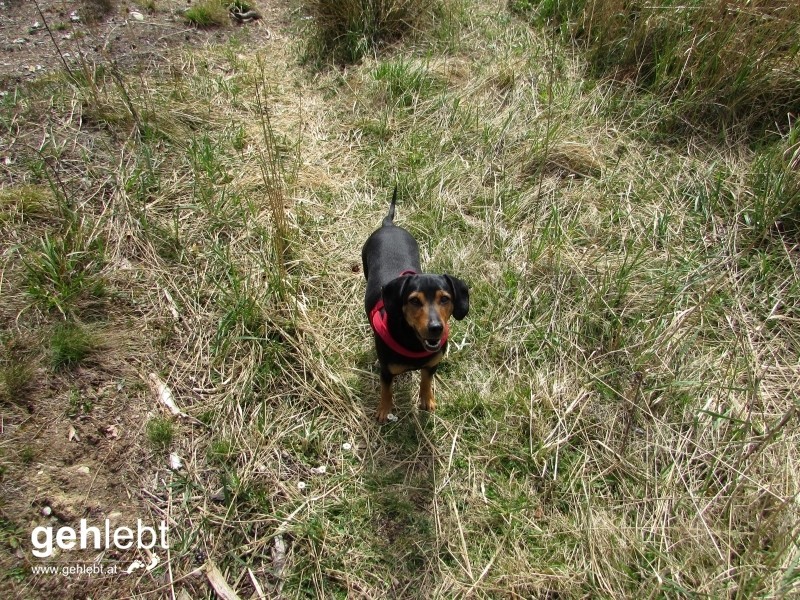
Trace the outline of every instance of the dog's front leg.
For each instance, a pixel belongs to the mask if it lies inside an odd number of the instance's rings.
[[[436,405],[432,387],[433,380],[436,370],[436,366],[432,367],[426,367],[421,369],[420,389],[420,409],[427,411],[435,411]]]
[[[393,379],[393,375],[387,370],[385,372],[382,368],[381,375],[381,395],[377,415],[377,419],[379,423],[385,423],[393,407],[392,383]]]

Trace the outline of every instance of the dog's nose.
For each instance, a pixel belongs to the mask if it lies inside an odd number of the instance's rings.
[[[428,330],[431,335],[435,335],[437,336],[441,334],[443,330],[443,326],[442,323],[432,323],[428,325]]]

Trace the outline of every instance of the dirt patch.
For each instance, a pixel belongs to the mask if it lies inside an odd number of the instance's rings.
[[[285,25],[285,10],[281,3],[270,3],[269,7],[257,6],[261,19],[242,23],[231,17],[229,27],[199,29],[189,25],[183,15],[186,8],[192,5],[191,1],[161,0],[153,2],[105,2],[98,4],[96,0],[37,0],[2,0],[0,4],[0,89],[7,89],[16,83],[29,80],[53,70],[65,68],[78,69],[82,61],[92,64],[112,61],[122,68],[150,68],[160,63],[171,49],[202,45],[210,42],[223,41],[240,30],[246,29],[250,39],[265,40],[270,37],[270,28]]]
[[[58,550],[55,537],[59,529],[69,528],[79,532],[82,522],[103,531],[106,520],[112,528],[136,526],[139,519],[148,525],[154,524],[152,512],[142,500],[140,481],[163,459],[142,444],[142,426],[154,405],[138,376],[136,368],[99,352],[78,369],[54,373],[46,367],[46,356],[39,357],[30,388],[12,398],[4,397],[0,447],[2,502],[0,506],[0,534],[3,547],[0,553],[0,589],[3,597],[108,597],[109,587],[116,595],[128,590],[144,590],[158,585],[155,577],[145,586],[121,571],[140,557],[139,552],[110,549],[65,552]],[[100,564],[105,571],[102,576],[83,576],[63,570],[89,567]],[[37,527],[42,529],[37,540],[40,552],[50,548],[55,551],[49,556],[33,557],[31,536]],[[54,567],[59,573],[36,573],[39,567]]]
[[[95,527],[104,535],[106,523],[112,532],[125,526],[136,532],[138,522],[157,531],[162,522],[170,527],[170,483],[175,474],[170,470],[168,452],[155,449],[147,440],[145,425],[153,415],[168,416],[147,383],[152,355],[134,318],[116,321],[117,315],[137,313],[135,307],[114,298],[103,310],[98,349],[76,369],[54,370],[49,362],[48,333],[51,323],[35,324],[20,302],[6,299],[0,309],[0,366],[25,364],[30,382],[12,394],[0,388],[0,598],[120,598],[152,592],[156,598],[171,586],[167,553],[114,548],[60,551],[54,538],[59,530]],[[152,69],[187,47],[222,43],[235,34],[248,44],[264,44],[274,39],[273,30],[287,25],[286,5],[257,6],[262,19],[242,24],[235,21],[215,29],[197,29],[187,25],[180,11],[188,5],[178,1],[134,2],[102,2],[102,11],[87,21],[84,1],[53,0],[8,0],[0,3],[0,94],[8,94],[53,72],[69,69],[79,72],[84,65],[114,64],[123,73]],[[54,548],[50,557],[32,557],[32,534],[39,528],[41,545]],[[0,293],[5,294],[21,271],[15,267],[0,275]],[[4,240],[0,246],[4,252],[27,236],[21,228],[18,240]],[[160,565],[150,570],[146,569],[156,555]],[[14,179],[0,179],[0,192]],[[51,572],[36,572],[46,566]],[[94,544],[93,532],[86,536]]]

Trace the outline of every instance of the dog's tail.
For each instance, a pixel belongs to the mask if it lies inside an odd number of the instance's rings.
[[[390,206],[388,213],[382,222],[383,226],[392,226],[395,213],[396,202],[397,196],[397,186],[395,186]]]

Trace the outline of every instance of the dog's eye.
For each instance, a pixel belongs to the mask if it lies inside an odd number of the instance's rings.
[[[449,304],[451,300],[450,297],[446,296],[442,296],[440,299],[440,304],[445,305]]]
[[[416,297],[411,297],[408,301],[410,305],[417,307],[421,307],[422,303],[420,299]]]

